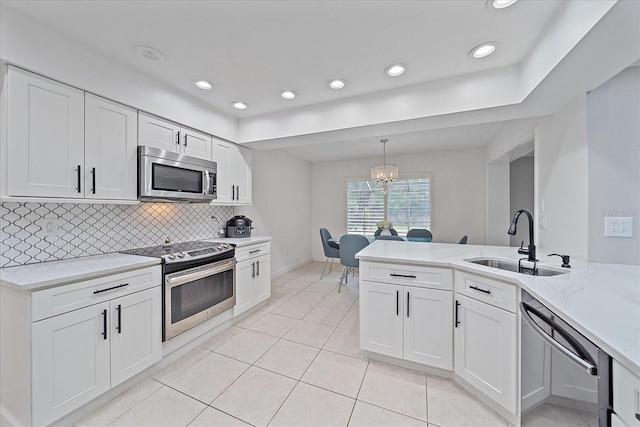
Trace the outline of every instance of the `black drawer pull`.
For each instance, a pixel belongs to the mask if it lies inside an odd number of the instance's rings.
[[[96,290],[92,293],[97,294],[112,290],[119,288],[121,288],[129,285],[130,284],[126,283],[124,284],[123,284],[108,288]]]
[[[257,253],[261,251],[262,250],[258,249],[256,250],[250,251],[249,254],[252,254]]]
[[[122,331],[121,330],[121,317],[122,307],[119,303],[116,309],[118,313],[118,317],[117,318],[118,320],[117,329],[119,335]]]
[[[415,279],[417,277],[414,275],[404,275],[400,274],[390,273],[390,276],[393,277],[413,278]]]
[[[103,313],[103,330],[102,335],[104,340],[107,340],[107,311],[108,310],[104,309],[102,315]]]
[[[470,290],[471,289],[488,294],[491,294],[491,292],[490,290],[486,290],[475,286],[470,286]]]

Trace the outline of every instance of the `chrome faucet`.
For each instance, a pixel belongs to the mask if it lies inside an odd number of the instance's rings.
[[[519,250],[518,248],[518,253],[528,255],[528,259],[526,260],[533,262],[537,261],[536,256],[536,248],[534,244],[533,218],[530,212],[526,210],[518,210],[514,215],[512,222],[508,231],[509,235],[516,235],[516,227],[519,216],[523,213],[525,213],[528,219],[529,223],[529,244],[527,249],[523,249],[522,244]]]

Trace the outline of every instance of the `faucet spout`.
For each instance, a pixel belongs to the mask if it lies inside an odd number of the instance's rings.
[[[537,261],[536,256],[536,248],[534,244],[534,237],[533,218],[530,212],[526,210],[518,210],[514,215],[508,233],[510,235],[515,235],[518,220],[521,214],[524,213],[526,214],[529,224],[529,244],[526,250],[522,249],[517,252],[528,255],[528,261]]]

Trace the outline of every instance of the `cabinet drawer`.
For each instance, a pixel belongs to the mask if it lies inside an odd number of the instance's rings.
[[[517,290],[515,285],[495,280],[482,276],[456,271],[455,274],[455,291],[460,294],[466,295],[472,298],[515,313],[517,304]]]
[[[387,263],[367,262],[360,262],[360,274],[361,280],[365,280],[393,284],[406,285],[436,289],[453,290],[453,275],[452,270],[444,268],[438,268]]]
[[[35,292],[32,295],[32,309],[31,320],[36,321],[98,303],[135,292],[156,286],[161,285],[161,266],[154,266],[137,270],[111,275]]]
[[[270,242],[265,242],[236,248],[235,255],[237,261],[240,262],[245,260],[253,258],[270,253]]]
[[[640,378],[636,376],[631,372],[614,360],[613,363],[613,411],[629,426],[640,426]]]

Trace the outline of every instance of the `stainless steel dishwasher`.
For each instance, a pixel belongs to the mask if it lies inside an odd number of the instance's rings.
[[[612,407],[611,367],[611,357],[528,293],[523,290],[520,306],[522,319],[521,326],[521,402],[522,426],[544,425],[565,426],[610,426],[610,415]]]

